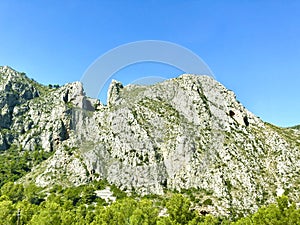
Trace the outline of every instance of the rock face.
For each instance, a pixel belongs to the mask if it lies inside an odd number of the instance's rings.
[[[168,80],[152,86],[129,85],[124,87],[121,83],[113,81],[109,89],[108,98],[108,106],[104,106],[97,100],[86,97],[81,84],[77,82],[55,89],[42,86],[32,81],[8,67],[0,67],[1,103],[2,107],[1,118],[0,149],[5,150],[12,144],[21,145],[26,149],[31,149],[40,144],[46,151],[55,151],[54,155],[38,167],[24,179],[34,179],[38,185],[46,186],[58,183],[66,185],[79,185],[94,179],[106,179],[124,190],[135,191],[141,194],[162,194],[167,190],[175,190],[192,189],[201,202],[210,199],[213,204],[202,206],[206,212],[227,215],[233,212],[247,213],[246,209],[254,212],[261,204],[272,202],[276,196],[283,193],[290,194],[294,200],[299,202],[300,144],[300,131],[296,129],[284,129],[265,123],[242,106],[236,99],[235,94],[210,77],[185,74],[175,79]]]

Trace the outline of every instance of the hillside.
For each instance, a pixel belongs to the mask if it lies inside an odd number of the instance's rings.
[[[265,123],[246,109],[236,98],[235,94],[211,77],[185,74],[177,78],[168,80],[152,86],[124,85],[116,81],[112,82],[109,89],[107,106],[94,99],[85,96],[81,83],[75,82],[56,88],[43,86],[8,67],[0,67],[1,114],[0,119],[0,149],[4,152],[13,145],[26,151],[40,148],[49,153],[44,161],[30,168],[29,173],[20,179],[21,184],[33,182],[37,185],[46,188],[59,184],[63,186],[78,186],[96,180],[105,180],[125,191],[141,195],[154,194],[161,195],[178,190],[191,196],[198,210],[217,215],[225,215],[254,212],[261,206],[275,201],[276,196],[284,194],[299,203],[300,131],[292,128],[281,128]]]
[[[299,125],[292,127],[292,129],[296,129],[300,130],[300,125]]]

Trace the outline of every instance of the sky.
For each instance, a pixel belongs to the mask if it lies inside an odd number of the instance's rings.
[[[8,65],[19,71],[25,72],[30,77],[43,84],[62,84],[80,80],[85,72],[96,59],[110,50],[124,44],[136,41],[149,40],[159,40],[175,43],[188,49],[200,56],[213,72],[216,79],[229,89],[235,92],[239,101],[252,112],[264,120],[279,126],[292,126],[300,123],[300,104],[299,100],[300,74],[300,1],[284,0],[280,1],[272,0],[248,1],[244,0],[215,1],[217,0],[201,1],[151,0],[147,1],[95,0],[50,0],[40,1],[0,0],[0,65]],[[181,71],[171,66],[155,63],[146,62],[129,66],[119,71],[111,77],[127,84],[144,76],[155,76],[167,78],[179,76]],[[105,102],[105,92],[98,97]]]

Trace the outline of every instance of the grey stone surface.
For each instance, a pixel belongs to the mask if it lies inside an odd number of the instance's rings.
[[[59,88],[50,88],[40,85],[8,67],[0,67],[0,93],[1,115],[0,150],[5,150],[13,143],[29,150],[40,144],[46,151],[55,151],[54,155],[35,169],[24,180],[33,179],[39,186],[47,186],[59,183],[65,185],[78,185],[86,183],[93,179],[105,179],[126,191],[135,191],[142,195],[151,193],[163,194],[165,189],[176,190],[194,188],[201,191],[213,200],[214,204],[206,209],[212,213],[229,214],[231,208],[254,211],[262,203],[273,202],[276,195],[289,191],[295,200],[299,200],[300,136],[298,129],[284,129],[265,123],[246,109],[236,98],[235,94],[210,77],[186,74],[151,86],[130,85],[125,87],[117,81],[113,81],[109,89],[107,107],[95,99],[85,97],[82,85],[78,82],[67,84]]]

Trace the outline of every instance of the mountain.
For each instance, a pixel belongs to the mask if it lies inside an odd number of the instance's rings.
[[[68,186],[85,184],[93,180],[104,179],[129,193],[162,195],[171,191],[178,191],[191,193],[199,210],[214,214],[224,215],[253,212],[260,206],[274,201],[277,195],[288,194],[294,201],[299,202],[300,176],[300,130],[292,128],[281,128],[264,122],[246,109],[236,98],[235,94],[211,77],[187,74],[150,86],[129,85],[124,87],[120,82],[113,81],[109,88],[107,105],[103,105],[99,100],[85,96],[82,84],[77,82],[54,88],[41,85],[9,67],[0,67],[1,112],[0,117],[0,149],[5,152],[11,145],[30,151],[40,146],[44,151],[53,153],[51,157],[33,168],[31,172],[18,181],[23,183],[33,182],[45,188],[58,184]]]
[[[300,125],[298,125],[290,128],[295,129],[296,129],[300,130]]]

